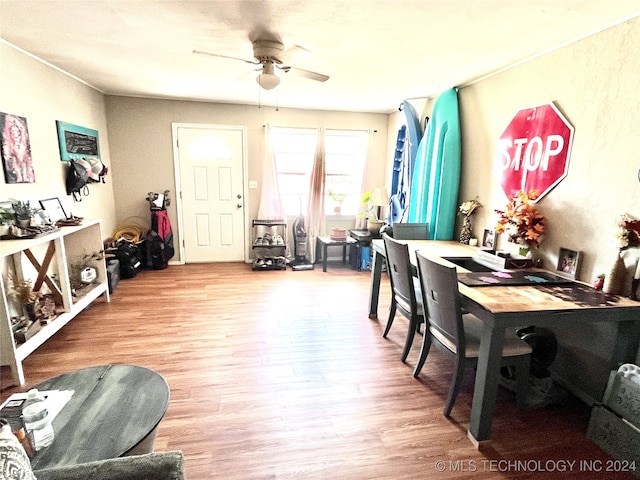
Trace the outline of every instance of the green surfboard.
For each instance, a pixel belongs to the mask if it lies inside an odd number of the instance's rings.
[[[412,180],[408,221],[414,223],[429,223],[429,239],[438,240],[452,240],[458,206],[458,197],[461,163],[461,140],[457,90],[449,89],[441,94],[436,100],[427,129],[419,145]]]

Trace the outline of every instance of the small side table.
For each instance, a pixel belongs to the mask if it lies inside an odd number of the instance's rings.
[[[337,240],[333,239],[329,236],[318,236],[316,242],[316,263],[320,257],[320,252],[322,252],[322,258],[323,272],[326,272],[327,266],[327,248],[334,246],[341,246],[343,250],[343,263],[346,263],[346,254],[348,246],[357,243],[353,238],[347,237],[344,239]]]
[[[362,247],[370,246],[372,240],[381,238],[380,234],[373,234],[367,229],[356,229],[352,230],[349,230],[350,237],[357,241],[358,259],[358,264],[357,268],[359,271],[362,270]]]

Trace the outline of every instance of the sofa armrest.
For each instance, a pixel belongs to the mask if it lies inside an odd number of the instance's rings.
[[[38,480],[184,480],[184,460],[181,451],[171,451],[121,457],[63,467],[58,467],[33,471]]]

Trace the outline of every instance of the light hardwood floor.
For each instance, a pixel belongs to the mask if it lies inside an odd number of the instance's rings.
[[[442,411],[452,372],[451,363],[434,348],[418,381],[411,376],[422,337],[417,337],[406,365],[399,360],[408,322],[399,315],[386,341],[381,336],[389,306],[388,279],[383,278],[379,321],[368,319],[369,272],[355,272],[337,263],[327,270],[254,272],[246,264],[195,264],[141,272],[135,279],[121,280],[108,305],[101,298],[24,361],[27,388],[54,375],[89,366],[108,363],[138,364],[156,370],[166,378],[171,388],[171,404],[159,428],[155,450],[182,450],[186,459],[186,474],[188,479],[455,479],[522,479],[529,478],[562,479],[635,478],[630,473],[604,472],[610,458],[585,437],[590,411],[578,401],[531,411],[517,411],[512,393],[500,389],[491,445],[476,451],[466,436],[473,390],[473,370],[468,372],[450,419],[443,417]],[[5,398],[17,389],[4,388],[1,395]]]

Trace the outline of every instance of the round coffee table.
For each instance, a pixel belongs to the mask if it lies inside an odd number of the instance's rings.
[[[37,452],[31,463],[34,470],[76,464],[128,455],[152,452],[157,427],[167,410],[169,401],[169,387],[164,378],[156,372],[143,367],[127,365],[105,365],[82,369],[53,378],[33,387],[42,391],[51,390],[73,390],[74,394],[53,421],[55,437],[51,445]]]

